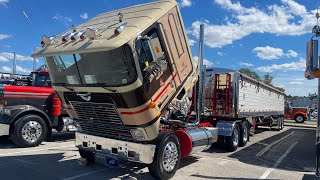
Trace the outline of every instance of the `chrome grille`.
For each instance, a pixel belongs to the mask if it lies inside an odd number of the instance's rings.
[[[74,109],[78,117],[78,121],[83,131],[82,132],[87,134],[116,139],[127,140],[133,139],[130,133],[129,128],[124,125],[114,105],[110,103],[102,103],[80,102],[70,102]]]

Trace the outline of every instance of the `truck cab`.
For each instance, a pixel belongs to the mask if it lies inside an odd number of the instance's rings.
[[[9,135],[14,143],[21,147],[37,146],[45,139],[51,136],[52,127],[60,131],[63,129],[63,117],[67,117],[67,115],[62,109],[61,102],[51,85],[49,74],[46,66],[42,66],[36,71],[31,73],[31,76],[34,76],[34,80],[27,86],[6,85],[0,86],[0,102],[1,106],[0,123],[0,136]]]

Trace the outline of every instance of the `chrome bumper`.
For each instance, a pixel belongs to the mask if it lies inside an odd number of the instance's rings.
[[[8,124],[1,124],[0,122],[0,136],[9,135],[10,125]]]
[[[111,139],[102,137],[94,136],[76,132],[76,138],[75,143],[77,148],[82,149],[88,151],[95,152],[95,154],[99,156],[103,155],[116,157],[121,160],[125,160],[147,164],[151,164],[153,162],[156,146],[151,144],[143,144],[135,143],[124,141]]]

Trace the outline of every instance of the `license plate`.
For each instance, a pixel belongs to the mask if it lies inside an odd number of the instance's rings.
[[[110,157],[106,157],[106,165],[116,167],[118,166],[118,160],[116,158]]]

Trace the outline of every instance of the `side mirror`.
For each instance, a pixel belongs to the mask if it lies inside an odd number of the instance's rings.
[[[307,51],[306,62],[306,66],[305,77],[309,80],[320,77],[319,65],[318,60],[318,40],[310,40],[307,44]]]

